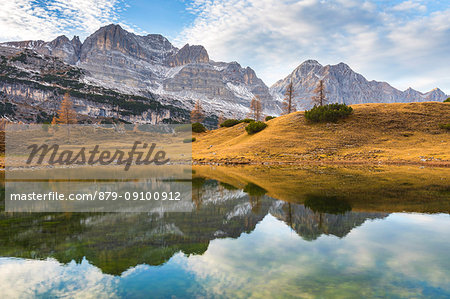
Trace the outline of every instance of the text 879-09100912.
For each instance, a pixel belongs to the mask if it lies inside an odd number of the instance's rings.
[[[67,196],[65,194],[57,192],[39,193],[14,193],[10,194],[10,200],[13,201],[54,201],[107,201],[109,200],[114,201],[118,200],[135,201],[139,200],[140,201],[181,201],[181,192],[124,192],[124,193],[104,191],[96,191],[93,193],[72,193]]]

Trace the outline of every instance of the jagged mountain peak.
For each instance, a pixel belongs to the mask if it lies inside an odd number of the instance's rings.
[[[82,44],[78,36],[74,36],[71,41],[70,41],[74,48],[77,54],[78,59],[79,57],[81,52]]]
[[[300,64],[300,66],[313,65],[323,66],[316,60],[310,59],[308,60],[307,60]]]
[[[227,68],[231,70],[232,69],[237,69],[242,67],[241,64],[240,64],[236,61],[231,61],[233,62],[229,62],[227,65]]]
[[[169,45],[173,47],[169,40],[167,38],[160,34],[149,34],[143,37],[143,38],[149,42],[151,43],[152,42],[156,43],[165,44]]]
[[[111,23],[111,24],[106,25],[99,28],[96,32],[103,31],[111,31],[109,32],[121,31],[125,32],[127,30],[125,30],[118,24]],[[94,33],[95,35],[95,32]]]
[[[447,97],[448,99],[448,95],[446,95],[443,91],[438,88],[435,88],[429,92],[425,93],[426,98],[432,101],[444,101]]]
[[[290,76],[298,78],[303,76],[307,76],[307,75],[312,72],[314,73],[318,73],[316,72],[324,67],[317,61],[315,60],[307,60],[302,63],[292,72]]]
[[[187,44],[179,50],[176,54],[168,60],[168,65],[172,67],[179,66],[191,63],[209,63],[209,56],[206,50],[203,46],[199,45],[191,45]]]
[[[341,62],[335,65],[330,65],[330,67],[336,68],[342,70],[348,70],[353,71],[348,64],[344,63],[345,62]]]
[[[118,24],[111,24],[106,26],[100,27],[99,29],[89,36],[88,36],[83,44],[83,47],[85,44],[89,44],[93,41],[96,42],[98,47],[103,47],[108,50],[111,50],[118,46],[117,42],[124,41],[129,38],[129,42],[133,42],[138,43],[134,39],[133,34],[131,34],[125,30]]]
[[[130,47],[137,47],[137,42],[133,37],[119,25],[113,24],[109,24],[111,25],[104,26],[100,28],[92,34],[88,36],[83,44],[84,48],[96,46],[98,48],[106,50],[113,50],[122,47],[124,42],[130,43]]]
[[[409,94],[413,94],[420,93],[420,92],[416,90],[411,87],[407,87],[409,88],[402,92]],[[374,82],[376,82],[375,80]]]
[[[70,41],[68,37],[65,35],[60,35],[50,42],[51,43],[61,43],[68,42]]]
[[[242,68],[241,64],[237,63],[239,62],[233,61],[229,63],[228,64],[227,69],[231,70],[236,69]]]
[[[150,34],[142,36],[129,32],[121,27],[119,24],[110,24],[100,28],[88,37],[85,42],[89,42],[92,40],[96,40],[99,47],[106,47],[107,50],[114,50],[125,51],[129,54],[136,55],[140,51],[147,51],[154,52],[154,50],[166,51],[170,52],[171,51],[178,50],[170,42],[167,38],[160,34]]]
[[[82,44],[77,36],[70,40],[65,36],[61,36],[50,42],[26,42],[25,45],[30,45],[36,52],[60,58],[68,64],[74,65],[83,70],[82,79],[83,83],[95,85],[124,93],[145,96],[149,93],[161,95],[169,104],[186,109],[191,109],[194,102],[200,99],[205,110],[217,115],[219,111],[230,117],[234,115],[245,116],[248,112],[251,99],[257,96],[261,98],[265,112],[272,115],[278,113],[279,108],[269,92],[268,88],[250,67],[243,68],[239,63],[214,62],[210,60],[207,50],[201,45],[195,45],[187,44],[180,49],[173,46],[168,39],[159,34],[138,35],[128,31],[117,24],[110,24],[100,28],[88,36]],[[22,49],[24,45],[18,45],[15,51]]]
[[[445,100],[446,96],[441,90],[437,89],[426,93],[422,93],[411,88],[404,91],[397,90],[386,82],[369,81],[360,74],[352,70],[350,66],[342,62],[335,65],[329,65],[323,66],[315,60],[307,60],[301,64],[289,75],[285,78],[275,83],[271,88],[271,93],[281,99],[288,85],[292,80],[298,99],[298,109],[308,109],[311,105],[310,99],[313,95],[313,91],[320,80],[324,80],[327,92],[329,102],[334,102],[350,104],[369,103],[375,103],[380,102],[385,103],[400,102],[441,101]]]
[[[91,35],[87,37],[82,46],[80,58],[81,63],[94,62],[95,59],[113,55],[123,56],[121,66],[125,67],[127,63],[125,60],[129,58],[137,59],[149,63],[161,63],[169,56],[174,55],[177,50],[167,39],[160,35],[152,35],[140,36],[125,30],[119,25],[115,24],[110,24],[99,29]]]

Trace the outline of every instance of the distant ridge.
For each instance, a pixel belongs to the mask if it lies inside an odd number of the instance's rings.
[[[334,102],[350,104],[375,103],[404,103],[409,102],[444,101],[448,96],[438,88],[426,93],[422,93],[411,88],[401,92],[385,82],[369,81],[359,74],[355,72],[346,64],[342,62],[336,65],[330,65],[322,66],[317,60],[307,60],[301,64],[289,75],[285,78],[277,82],[270,88],[273,95],[279,99],[283,98],[287,86],[292,80],[297,96],[297,105],[300,111],[311,107],[310,99],[313,95],[313,91],[320,80],[324,80],[327,92],[327,97],[330,102]]]

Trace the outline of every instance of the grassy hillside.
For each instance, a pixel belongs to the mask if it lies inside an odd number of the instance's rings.
[[[311,124],[306,121],[302,112],[297,112],[268,121],[268,127],[263,131],[251,136],[246,133],[245,128],[247,124],[243,123],[230,128],[223,128],[196,135],[197,141],[193,143],[193,157],[195,161],[203,163],[215,162],[222,163],[276,162],[291,163],[317,161],[335,163],[425,163],[445,166],[450,165],[450,131],[440,128],[440,124],[450,123],[450,103],[427,102],[426,103],[388,104],[367,104],[353,105],[354,113],[349,118],[336,123]]]

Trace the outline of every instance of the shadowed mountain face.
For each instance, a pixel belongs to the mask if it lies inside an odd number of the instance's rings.
[[[422,93],[410,88],[404,91],[397,90],[386,82],[368,81],[361,75],[355,72],[346,63],[340,63],[336,65],[329,65],[323,66],[318,62],[314,60],[307,60],[300,65],[287,77],[277,82],[270,88],[272,93],[281,99],[292,79],[297,100],[297,105],[300,110],[308,109],[312,106],[311,99],[314,90],[317,86],[320,80],[324,80],[327,93],[327,99],[332,103],[336,102],[348,104],[375,103],[386,103],[436,101],[444,101],[448,96],[437,88],[427,93]]]

